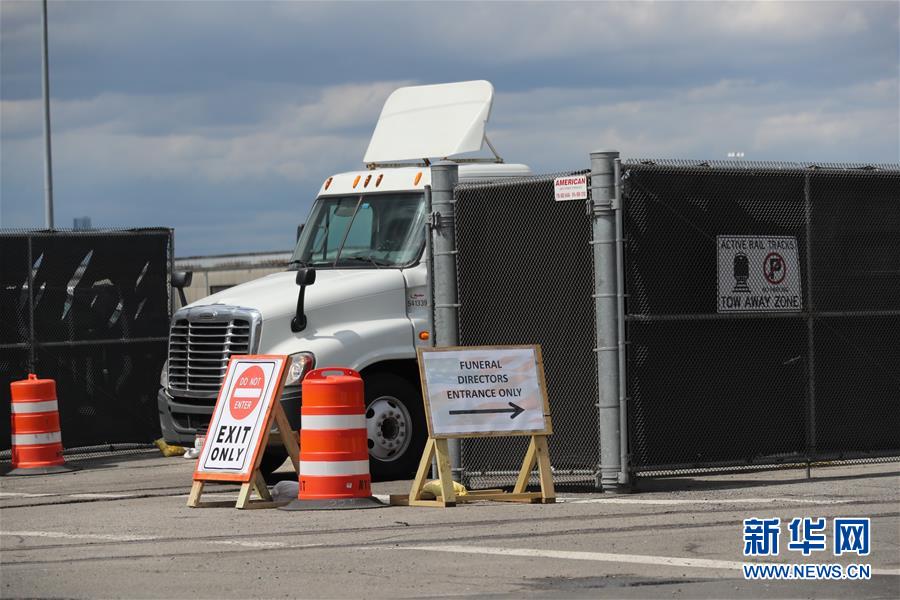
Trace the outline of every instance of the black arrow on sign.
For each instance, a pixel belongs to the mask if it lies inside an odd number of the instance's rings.
[[[508,403],[511,408],[489,409],[459,410],[450,410],[449,415],[480,414],[490,414],[511,413],[509,418],[513,419],[526,410],[511,402]]]

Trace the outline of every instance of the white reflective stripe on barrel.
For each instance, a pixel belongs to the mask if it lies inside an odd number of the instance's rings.
[[[58,430],[57,432],[30,434],[12,434],[12,446],[23,445],[34,445],[56,443],[61,442],[61,433]]]
[[[344,476],[369,475],[369,461],[305,461],[301,460],[299,463],[299,476]]]
[[[305,415],[301,416],[301,429],[310,430],[335,430],[358,429],[366,429],[366,420],[364,414],[354,414],[350,415]]]
[[[57,400],[47,400],[49,401],[31,402],[11,402],[11,408],[13,414],[24,414],[50,412],[58,411],[58,407]]]

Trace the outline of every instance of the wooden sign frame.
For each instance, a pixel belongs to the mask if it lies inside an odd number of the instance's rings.
[[[226,392],[225,387],[229,380],[229,376],[237,362],[247,360],[262,360],[281,359],[281,365],[274,374],[276,386],[266,410],[260,432],[253,448],[253,457],[250,469],[245,473],[219,473],[199,471],[199,465],[204,453],[198,457],[193,477],[194,481],[187,502],[187,507],[229,506],[230,502],[200,502],[206,481],[235,482],[242,482],[235,505],[237,509],[258,508],[267,508],[283,504],[286,502],[274,502],[259,467],[274,425],[282,443],[290,458],[294,469],[298,474],[299,443],[290,425],[280,401],[284,385],[288,357],[280,355],[235,355],[230,358],[211,421],[220,409],[225,410]],[[254,490],[262,501],[253,501],[252,497]]]
[[[506,346],[451,347],[437,348],[419,348],[417,353],[429,435],[409,495],[390,495],[390,504],[400,506],[452,507],[458,503],[473,502],[485,500],[550,504],[555,502],[555,489],[552,475],[547,438],[552,432],[552,426],[541,349],[540,345],[510,345]],[[545,428],[541,431],[507,431],[433,435],[432,418],[422,353],[427,352],[477,350],[489,350],[494,349],[534,349],[538,380],[543,403]],[[511,493],[498,489],[470,491],[464,495],[457,495],[454,490],[448,446],[448,439],[458,439],[508,436],[530,436],[530,442]],[[423,492],[433,460],[436,464],[441,492],[441,497],[433,499],[423,499]],[[525,492],[532,473],[537,466],[540,492]]]

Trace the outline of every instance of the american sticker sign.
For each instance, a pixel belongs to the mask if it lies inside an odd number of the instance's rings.
[[[717,312],[802,312],[801,279],[798,256],[798,245],[796,237],[782,236],[717,236],[718,288]]]
[[[431,438],[550,433],[549,413],[541,354],[539,346],[492,346],[488,347],[419,348],[419,358],[426,404],[426,414]]]
[[[280,392],[285,360],[283,356],[233,356],[230,361],[207,432],[205,442],[196,466],[195,479],[220,479],[242,481],[249,481],[268,426],[274,401]]]
[[[554,192],[556,201],[584,200],[588,198],[587,185],[587,175],[573,175],[556,178],[554,181]]]

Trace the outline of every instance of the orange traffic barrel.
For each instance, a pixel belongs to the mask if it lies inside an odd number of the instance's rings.
[[[365,412],[364,385],[359,373],[351,369],[339,367],[329,367],[309,371],[302,383],[298,499],[284,508],[288,510],[371,508],[383,506],[379,501],[372,497]]]
[[[12,382],[10,386],[11,392],[12,470],[8,475],[28,475],[64,472],[73,470],[64,461],[55,381],[51,379],[40,379],[34,374],[29,374],[28,379]]]

